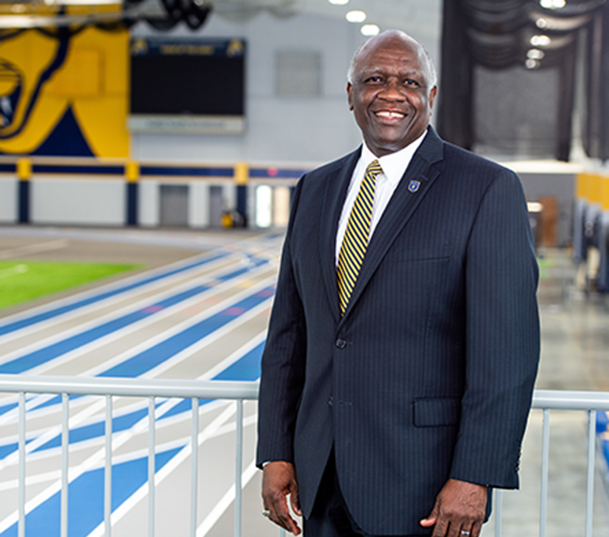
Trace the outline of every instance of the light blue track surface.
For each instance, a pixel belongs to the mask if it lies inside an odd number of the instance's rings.
[[[212,283],[195,286],[133,312],[102,323],[97,326],[1,364],[0,373],[24,373],[45,363],[49,363],[65,354],[195,296],[202,294],[216,286],[244,275],[265,265],[268,260],[249,256],[249,261],[239,268],[214,277]],[[97,376],[134,378],[144,374],[263,303],[274,295],[273,286],[256,290],[222,310],[173,335],[153,346],[101,372]],[[85,537],[103,521],[103,469],[93,469],[76,478],[69,486],[69,537]],[[216,252],[201,259],[110,290],[92,294],[83,299],[23,318],[0,327],[0,336],[64,314],[145,285],[160,282],[165,278],[219,259],[228,254]],[[117,508],[147,481],[147,458],[143,457],[113,465],[112,510]],[[26,515],[26,537],[59,536],[59,491]],[[265,343],[261,343],[214,377],[219,380],[256,380],[260,374],[260,360]],[[69,440],[71,444],[102,438],[105,433],[104,421],[99,421],[70,429]],[[113,433],[126,431],[143,419],[147,419],[148,409],[142,408],[113,417]],[[191,400],[182,400],[157,418],[161,421],[189,412],[192,404]],[[183,448],[176,448],[156,454],[156,470],[160,469]],[[37,453],[60,447],[62,438],[58,435],[35,449]],[[4,459],[18,449],[15,441],[0,445],[0,459]],[[34,410],[61,404],[60,397],[52,397],[36,406]],[[17,524],[3,531],[0,537],[17,536]],[[15,409],[17,405],[13,403],[0,406],[0,415]],[[205,405],[211,401],[201,399],[200,404]]]

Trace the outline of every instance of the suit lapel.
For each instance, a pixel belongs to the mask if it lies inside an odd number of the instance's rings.
[[[336,237],[339,221],[349,184],[360,155],[361,148],[346,157],[345,164],[336,173],[329,176],[326,182],[325,195],[323,202],[324,211],[320,225],[320,258],[322,269],[322,275],[331,306],[332,312],[337,322],[340,317],[335,259]]]
[[[443,158],[442,141],[430,126],[429,132],[422,144],[418,149],[394,193],[381,218],[367,248],[366,257],[363,264],[343,319],[347,317],[389,249],[412,215],[437,177],[440,173],[439,167],[431,167]]]

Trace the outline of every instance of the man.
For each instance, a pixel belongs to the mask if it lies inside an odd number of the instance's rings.
[[[437,89],[432,64],[420,45],[404,33],[391,30],[367,41],[354,56],[347,87],[348,101],[365,142],[356,152],[305,175],[297,186],[283,252],[276,297],[263,359],[260,391],[258,465],[263,468],[264,515],[296,535],[301,531],[287,509],[287,494],[295,512],[303,515],[306,537],[381,535],[477,536],[490,509],[487,494],[490,487],[516,488],[520,445],[527,418],[539,354],[539,330],[536,300],[537,270],[523,192],[518,178],[510,171],[440,140],[429,124]]]

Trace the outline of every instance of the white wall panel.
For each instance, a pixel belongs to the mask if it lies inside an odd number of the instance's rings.
[[[156,181],[141,181],[139,184],[138,213],[139,225],[147,227],[155,227],[159,225],[160,206],[159,187],[159,183]]]
[[[18,216],[17,210],[18,206],[18,180],[11,178],[0,178],[0,222],[5,223],[16,223]]]
[[[80,178],[76,180],[46,179],[31,179],[31,222],[42,224],[69,224],[121,226],[125,224],[125,205],[126,189],[125,182],[121,180]]]
[[[208,227],[210,223],[210,207],[209,184],[204,182],[192,182],[189,186],[189,227],[196,228]]]

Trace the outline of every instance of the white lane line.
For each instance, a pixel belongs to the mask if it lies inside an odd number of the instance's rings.
[[[26,256],[33,254],[62,249],[66,248],[69,244],[69,240],[61,239],[59,240],[49,241],[45,242],[22,246],[8,250],[0,251],[0,259],[8,259]]]
[[[46,304],[3,318],[0,322],[0,327],[24,320],[58,308],[67,306],[106,293],[118,290],[123,287],[140,283],[151,278],[160,277],[160,279],[142,285],[126,293],[132,293],[142,289],[146,290],[160,283],[171,282],[181,279],[185,275],[189,275],[195,272],[229,261],[235,262],[240,261],[242,256],[238,256],[223,249],[203,254],[198,254],[186,259],[158,268],[128,276],[118,281],[112,282],[69,297],[62,298]],[[162,275],[174,271],[194,263],[205,261],[206,258],[214,257],[221,254],[220,258],[188,269],[184,269],[177,273],[169,276]],[[116,296],[129,296],[124,293],[120,293],[84,308],[90,308],[99,303],[104,304],[114,300]],[[54,322],[55,317],[16,331],[30,330],[39,324]],[[71,311],[56,317],[61,318],[73,315]],[[1,336],[0,341],[14,333],[14,332]],[[76,311],[82,311],[79,307]]]
[[[62,428],[61,424],[47,429],[43,434],[25,444],[26,454],[32,452],[42,445],[56,437],[61,433]],[[99,400],[94,403],[73,417],[69,421],[69,427],[72,428],[91,416],[105,407],[105,400]],[[19,452],[15,451],[0,461],[0,471],[8,466],[17,464],[19,459]]]
[[[105,446],[75,467],[69,469],[68,476],[68,481],[72,482],[85,472],[91,469],[102,460],[105,458]],[[113,451],[124,444],[135,435],[145,430],[148,426],[148,417],[145,417],[134,425],[129,429],[120,433],[112,440],[112,447]],[[27,514],[61,490],[61,479],[55,482],[25,504],[25,510]],[[18,511],[14,511],[8,516],[0,522],[0,534],[17,522],[19,516]],[[227,402],[229,413],[226,410],[221,416],[228,415],[221,422],[217,419],[200,434],[202,435],[207,434],[209,428],[218,423],[210,432],[215,430],[227,420],[235,411],[234,406]],[[147,485],[143,486],[147,491]],[[180,451],[176,456],[180,455]]]
[[[207,380],[211,379],[240,359],[265,340],[267,330],[265,329],[232,353],[205,373],[197,378],[197,380]],[[86,409],[72,419],[76,420],[82,414],[82,418],[77,421],[70,421],[71,428],[75,425],[80,424],[84,426],[100,423],[105,418],[102,413],[95,415]],[[48,433],[49,429],[45,429],[32,431],[28,435],[28,441],[32,443],[36,441],[38,445],[43,445],[45,442],[38,442],[31,438],[36,438],[40,435],[44,435],[46,442],[48,435],[52,438],[58,434],[59,426],[51,430],[55,432],[54,436]],[[138,411],[147,406],[148,402],[141,402],[125,407],[119,412],[115,413],[113,417],[116,418]],[[159,406],[157,417],[159,417],[181,402],[181,399],[172,399],[164,401]],[[14,453],[0,460],[0,469],[7,465],[16,464],[17,460],[12,459],[8,462],[8,457],[14,457]],[[17,436],[13,436],[3,438],[4,441],[2,445],[16,441]],[[98,403],[105,403],[100,400],[87,402],[101,411],[101,405]],[[157,427],[161,427],[165,422],[170,423],[174,423],[173,418],[158,422]],[[57,413],[61,412],[61,406],[56,404],[53,412]],[[13,415],[13,421],[17,419],[17,411],[12,411]],[[44,399],[43,403],[53,396],[39,396]],[[193,352],[200,350],[203,346],[195,345],[196,347]],[[34,406],[34,411],[31,411],[32,418],[36,417]],[[184,412],[181,419],[189,419]],[[115,402],[120,398],[115,396],[114,400]],[[150,378],[152,378],[157,375],[151,375]],[[235,329],[238,325],[231,327]],[[208,337],[212,336],[215,332],[209,335]],[[158,370],[157,374],[162,372]],[[207,344],[212,343],[210,340]],[[71,449],[74,444],[71,444]],[[261,306],[267,304],[263,303]],[[207,405],[201,408],[207,407]]]
[[[24,264],[19,264],[12,267],[0,270],[0,279],[2,279],[27,273],[29,270],[28,266]]]
[[[220,339],[244,324],[250,321],[272,306],[273,297],[271,297],[248,311],[209,334],[195,343],[164,361],[156,367],[143,374],[138,378],[153,378],[158,376],[170,369],[179,363],[191,357],[206,347]]]
[[[256,285],[233,296],[215,305],[185,321],[133,347],[95,367],[79,374],[79,376],[96,376],[129,359],[153,347],[159,343],[174,336],[208,318],[222,311],[232,304],[234,304],[245,298],[258,292],[276,281],[276,277],[271,277],[260,281]],[[226,324],[235,323],[244,314]],[[217,330],[205,337],[210,338]]]
[[[130,301],[119,309],[112,310],[91,320],[71,326],[39,340],[3,355],[1,363],[5,363],[17,357],[23,356],[87,331],[100,325],[126,315],[132,314],[145,307],[164,300],[194,287],[216,281],[218,276],[224,274],[231,267],[222,267],[216,271],[196,279],[190,280],[150,296],[137,299],[136,291],[122,294],[120,298],[124,301],[132,295],[135,301]],[[169,308],[165,308],[162,312],[151,315],[146,318],[154,317],[158,319],[160,315],[168,310],[173,311],[186,301],[181,302]],[[200,298],[220,286],[216,286],[196,296]],[[73,315],[80,318],[83,312],[76,310]],[[69,321],[71,316],[66,315],[61,321]],[[11,339],[4,340],[0,339],[0,344]],[[32,333],[28,332],[28,337],[32,337]],[[189,301],[193,300],[197,297],[192,297]]]
[[[60,307],[72,304],[88,298],[148,279],[180,268],[216,255],[224,256],[201,266],[194,267],[173,275],[164,277],[160,280],[146,284],[137,289],[144,289],[156,285],[160,282],[170,282],[174,279],[181,279],[183,275],[231,260],[249,262],[250,257],[256,257],[265,258],[272,266],[276,264],[279,251],[277,246],[267,246],[258,252],[244,241],[244,246],[240,248],[235,248],[227,246],[217,248],[201,254],[155,269],[127,277],[119,281],[110,283],[82,293],[54,301],[10,316],[0,320],[0,327],[32,317]],[[24,330],[31,330],[39,324],[55,324],[54,318],[29,326],[14,332],[0,336],[0,343],[16,332],[20,333]],[[64,319],[63,315],[72,316],[71,311],[56,317]],[[112,301],[115,297],[110,297],[99,302]],[[95,304],[83,308],[95,308]],[[86,311],[79,308],[77,311]],[[122,292],[119,296],[125,296]]]
[[[26,486],[53,481],[60,478],[61,470],[33,473],[26,478]],[[147,456],[149,450],[145,448],[126,452],[112,458],[113,466],[139,459]],[[190,440],[190,435],[156,445],[156,453],[161,453],[178,448],[184,448]],[[70,454],[87,449],[91,449],[104,443],[102,436],[97,438],[70,446]],[[236,421],[230,421],[208,435],[208,439],[211,439],[234,433],[236,429]],[[61,447],[45,450],[44,456],[30,456],[28,460],[41,460],[59,457],[61,453]],[[0,481],[0,492],[17,489],[19,484],[18,479]],[[180,420],[171,418],[157,425],[157,430],[164,427],[173,425],[181,421],[191,420],[190,415],[185,418],[175,416]],[[257,415],[251,415],[244,419],[243,424],[244,428],[257,424]],[[93,466],[89,470],[104,468],[103,460]],[[218,405],[208,408],[205,413],[217,409]],[[217,401],[224,406],[224,402]],[[147,431],[142,431],[143,435]]]
[[[119,521],[148,494],[148,483],[146,482],[133,494],[125,501],[112,513],[111,522],[114,525]],[[174,470],[185,460],[190,456],[192,448],[190,443],[183,448],[156,473],[154,481],[155,488]],[[236,409],[235,405],[230,402],[228,408],[200,433],[197,440],[197,444],[199,447],[214,434],[229,419],[235,414]],[[103,522],[95,528],[87,537],[101,537],[104,533],[105,527]],[[3,530],[0,525],[0,532]]]
[[[205,537],[231,504],[235,498],[235,492],[236,488],[234,482],[229,489],[199,526],[196,532],[196,537]],[[251,480],[256,473],[257,470],[254,459],[242,474],[242,491]]]

